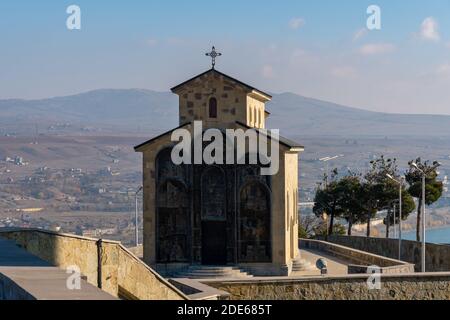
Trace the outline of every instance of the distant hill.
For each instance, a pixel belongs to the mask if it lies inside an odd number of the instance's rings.
[[[75,95],[38,100],[22,100],[18,99],[0,100],[0,134],[13,130],[17,132],[33,132],[35,123],[41,130],[57,123],[68,123],[75,126],[93,126],[113,130],[145,133],[168,129],[177,125],[178,101],[176,95],[168,92],[158,92],[140,89],[102,89]],[[272,114],[268,122],[269,127],[280,128],[283,134],[293,136],[408,136],[414,135],[443,137],[450,136],[450,116],[434,115],[409,115],[372,112],[305,97],[290,93],[273,94],[273,100],[266,106]]]

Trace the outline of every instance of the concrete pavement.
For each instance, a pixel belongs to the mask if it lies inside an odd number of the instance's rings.
[[[29,253],[25,250],[19,247],[12,241],[0,238],[0,299],[21,300],[19,299],[35,300],[112,300],[116,298],[81,279],[81,288],[78,290],[69,290],[67,284],[67,280],[70,275],[63,270],[56,267],[52,266],[43,260]]]
[[[313,265],[312,270],[298,271],[292,274],[292,277],[296,277],[303,276],[307,277],[310,276],[318,276],[321,274],[320,270],[315,267],[317,260],[322,258],[326,260],[327,264],[328,271],[328,275],[348,275],[348,264],[350,263],[343,260],[328,254],[325,252],[315,250],[307,249],[300,249],[300,258]]]

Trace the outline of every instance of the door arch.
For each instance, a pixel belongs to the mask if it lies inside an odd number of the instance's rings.
[[[226,180],[224,171],[215,165],[206,169],[201,176],[201,218],[202,248],[201,252],[202,256],[202,264],[209,265],[223,265],[227,263],[227,224],[226,201]]]

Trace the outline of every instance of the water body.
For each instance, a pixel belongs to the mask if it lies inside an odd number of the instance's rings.
[[[426,242],[432,243],[443,244],[450,244],[450,226],[448,227],[441,228],[435,229],[430,229],[426,230]],[[410,232],[404,232],[402,238],[407,240],[411,240],[415,241],[416,239],[416,233],[417,232],[414,231]]]

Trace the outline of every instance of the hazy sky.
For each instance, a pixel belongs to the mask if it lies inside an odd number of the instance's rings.
[[[114,1],[98,0],[46,1],[0,0],[0,98],[39,98],[71,94],[101,88],[143,88],[164,91],[187,78],[210,68],[210,61],[203,55],[214,44],[224,55],[217,61],[217,69],[269,92],[290,92],[371,110],[407,113],[437,113],[450,114],[450,0],[415,1],[411,0],[308,0],[244,0],[189,0]],[[66,7],[76,3],[81,9],[81,30],[67,30],[66,25]],[[381,30],[368,31],[366,27],[367,7],[372,4],[381,7]]]

